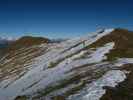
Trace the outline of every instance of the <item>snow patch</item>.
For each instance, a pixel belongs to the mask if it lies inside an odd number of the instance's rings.
[[[113,71],[108,71],[104,76],[96,81],[93,82],[87,86],[87,90],[86,88],[82,93],[81,91],[81,94],[74,95],[69,97],[68,99],[71,100],[99,100],[103,95],[104,93],[105,95],[106,90],[102,88],[105,86],[114,87],[119,83],[125,80],[126,78],[126,76],[124,72],[119,70],[111,70]]]
[[[92,56],[91,59],[92,61],[99,62],[105,59],[106,59],[105,54],[109,53],[110,50],[113,49],[113,48],[115,44],[114,42],[110,42],[112,43],[108,43],[104,45],[106,46],[98,48],[91,56]]]
[[[119,67],[125,64],[133,64],[133,58],[119,58],[117,61],[117,63],[114,63],[116,64],[114,65]]]

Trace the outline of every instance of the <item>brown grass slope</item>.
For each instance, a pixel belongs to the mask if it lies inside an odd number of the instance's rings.
[[[126,57],[130,58],[133,57],[133,32],[131,31],[125,30],[127,29],[123,29],[117,28],[119,29],[116,29],[108,35],[104,36],[97,41],[88,47],[95,47],[93,48],[97,47],[102,46],[107,43],[110,42],[115,42],[115,46],[113,50],[111,50],[111,51],[108,55],[107,53],[108,59],[109,60],[116,60],[114,59],[122,57]]]
[[[51,41],[49,39],[40,37],[39,37],[25,36],[23,37],[22,37],[14,42],[10,45],[9,44],[8,50],[15,50],[26,47],[37,45],[44,43],[48,43]]]
[[[0,68],[1,72],[0,75],[0,79],[1,81],[6,79],[7,77],[9,78],[13,78],[14,80],[8,84],[7,85],[7,86],[15,80],[16,80],[23,76],[29,69],[29,65],[33,62],[34,58],[35,58],[42,55],[46,52],[47,48],[48,47],[40,47],[37,45],[44,43],[48,43],[49,41],[49,40],[44,38],[28,37],[23,37],[9,45],[9,47],[3,49],[3,50],[5,54],[4,59],[1,59],[0,62]]]
[[[33,46],[38,45],[45,43],[49,43],[51,41],[49,39],[41,37],[35,37],[29,36],[25,36],[23,37],[22,37],[19,39],[10,43],[6,48],[1,48],[1,51],[0,51],[2,54],[2,56],[5,56],[7,54],[11,55],[15,54],[15,52],[19,51],[17,50],[24,48],[22,49],[28,48]]]

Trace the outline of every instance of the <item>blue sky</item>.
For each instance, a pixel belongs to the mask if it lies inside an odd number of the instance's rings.
[[[25,33],[32,33],[32,35],[41,36],[45,36],[51,38],[65,38],[79,36],[83,35],[89,32],[97,30],[97,26],[111,28],[119,27],[126,28],[132,30],[133,30],[133,5],[132,7],[133,1],[131,0],[5,0],[1,0],[0,3],[0,36],[8,36],[19,37],[23,35],[28,35]]]

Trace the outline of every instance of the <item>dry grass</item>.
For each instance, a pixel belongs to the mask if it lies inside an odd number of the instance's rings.
[[[107,53],[108,60],[114,60],[118,58],[124,57],[131,58],[133,57],[133,51],[132,53],[133,49],[133,40],[132,42],[133,36],[133,32],[127,30],[121,29],[115,29],[111,34],[104,36],[94,43],[89,46],[89,48],[94,48],[102,46],[107,43],[111,42],[115,42],[115,46],[113,50],[112,49],[108,55]]]

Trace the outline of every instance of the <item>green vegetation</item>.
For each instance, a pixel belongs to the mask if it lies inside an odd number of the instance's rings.
[[[86,82],[82,80],[81,81],[78,85],[77,85],[65,93],[64,96],[67,97],[70,95],[77,93],[76,92],[80,90],[85,86]]]
[[[57,61],[56,63],[52,62],[50,62],[48,66],[48,68],[52,68],[56,66],[57,65]]]
[[[65,59],[59,59],[59,60],[55,62],[51,62],[49,63],[48,68],[52,68],[56,66],[64,60]]]
[[[74,76],[76,77],[72,77],[72,78],[67,80],[63,80],[60,82],[58,82],[62,84],[58,84],[53,86],[48,87],[43,91],[38,92],[39,95],[36,97],[34,98],[36,98],[47,95],[48,93],[49,95],[49,93],[62,88],[66,86],[75,82],[80,81],[80,77],[82,76]]]
[[[85,81],[80,80],[82,81],[77,85],[76,85],[71,89],[65,93],[65,94],[52,97],[52,100],[65,100],[66,96],[67,98],[68,96],[73,94],[80,90],[81,88],[85,86]]]
[[[28,100],[28,97],[24,95],[25,96],[19,96],[14,99],[16,100]]]
[[[128,58],[132,58],[133,56],[133,51],[132,53],[133,50],[129,51],[128,49],[115,49],[111,50],[112,51],[108,54],[107,55],[108,59],[106,60],[113,61],[111,60],[116,60],[118,58],[124,58],[122,57]]]
[[[60,95],[53,97],[52,100],[65,100],[65,97]]]

